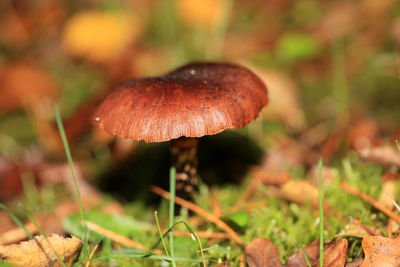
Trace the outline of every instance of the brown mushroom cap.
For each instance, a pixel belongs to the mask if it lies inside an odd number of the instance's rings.
[[[163,76],[130,80],[123,83],[106,98],[98,108],[92,118],[93,124],[110,133],[121,137],[150,142],[160,142],[183,137],[198,137],[215,134],[230,128],[242,128],[256,118],[261,110],[268,102],[267,91],[265,86],[259,78],[246,68],[237,65],[217,63],[194,63],[182,67]]]

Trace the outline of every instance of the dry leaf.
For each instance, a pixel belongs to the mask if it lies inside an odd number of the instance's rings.
[[[64,49],[70,54],[77,57],[82,57],[97,63],[107,63],[112,61],[119,57],[131,43],[135,41],[141,33],[141,27],[139,19],[131,14],[126,13],[104,12],[92,10],[88,10],[76,14],[67,21],[64,31],[62,44]]]
[[[264,119],[279,119],[286,123],[292,130],[303,130],[306,125],[306,121],[305,116],[298,92],[298,88],[294,81],[288,76],[282,72],[270,69],[259,70],[256,68],[250,67],[268,86],[268,92],[270,100],[269,106],[261,112],[260,117]]]
[[[301,204],[311,203],[313,207],[318,207],[318,189],[313,185],[309,182],[304,180],[290,180],[281,187],[281,193],[282,197],[288,200],[296,203]]]
[[[391,165],[395,166],[400,167],[400,153],[399,153],[391,146],[383,146],[379,147],[375,147],[370,149],[363,149],[358,151],[359,154],[362,160],[369,162],[378,163],[378,164],[387,165],[391,166]]]
[[[346,255],[348,243],[346,239],[341,239],[336,242],[334,241],[324,244],[324,267],[343,267],[345,263],[346,259]],[[313,267],[319,266],[319,238],[308,245],[305,249],[308,258]],[[306,267],[308,266],[305,260],[301,249],[300,249],[289,258],[285,266],[288,267]]]
[[[400,266],[400,239],[391,239],[386,237],[378,236],[371,236],[363,238],[362,245],[364,251],[365,257],[364,262],[360,267],[393,267]]]
[[[390,209],[393,209],[394,205],[392,200],[396,200],[396,182],[393,180],[385,180],[387,181],[382,181],[382,189],[378,202],[379,202],[386,207]]]
[[[350,223],[344,226],[344,228],[334,237],[345,237],[343,236],[352,237],[357,237],[361,238],[365,237],[370,236],[367,231],[358,225],[354,223]],[[375,228],[374,230],[376,230]]]
[[[0,110],[5,111],[11,111],[26,106],[31,106],[36,102],[43,103],[46,98],[50,99],[54,99],[57,97],[59,89],[56,82],[41,66],[36,63],[17,62],[7,66],[0,76]]]
[[[299,249],[296,253],[289,257],[288,261],[287,261],[285,266],[288,267],[298,267],[307,266],[306,260],[305,260],[301,249]],[[310,262],[315,262],[319,257],[319,239],[317,239],[304,248],[308,258]]]
[[[227,6],[227,1],[213,0],[177,0],[176,3],[177,14],[185,25],[189,27],[199,27],[208,29],[216,26],[220,24],[224,16],[223,15],[224,10],[226,10]]]
[[[30,42],[30,38],[29,34],[24,27],[25,24],[21,23],[21,17],[17,16],[16,12],[6,12],[2,14],[2,18],[0,22],[0,28],[2,29],[2,33],[0,36],[0,41],[3,45],[12,46],[18,48],[25,46]]]
[[[19,195],[23,191],[23,186],[20,173],[22,168],[15,162],[11,160],[4,157],[0,157],[0,201],[9,201]]]
[[[250,174],[253,178],[254,179],[258,179],[258,181],[266,185],[275,185],[280,186],[286,183],[289,179],[289,174],[285,171],[281,171],[277,172],[269,171],[264,168],[257,166],[253,166],[250,170]]]
[[[370,119],[361,119],[351,124],[348,135],[348,142],[350,147],[355,149],[356,151],[368,148],[370,148],[379,144],[378,138],[379,134],[379,127],[375,121]]]
[[[7,262],[17,267],[39,267],[48,266],[57,267],[62,265],[57,259],[56,254],[62,259],[67,266],[71,266],[78,254],[82,245],[81,240],[75,237],[65,238],[54,234],[46,239],[42,236],[36,236],[33,240],[27,241],[17,244],[6,246],[0,246],[0,256]]]
[[[264,156],[261,164],[264,169],[270,173],[278,174],[291,168],[295,166],[301,166],[304,160],[304,156],[306,148],[297,142],[294,142],[294,140],[283,136],[275,136],[274,140],[274,144]]]
[[[348,243],[347,239],[339,239],[335,245],[330,247],[325,250],[325,247],[324,250],[324,255],[323,266],[326,267],[342,267],[345,265],[346,261],[346,255],[347,251]],[[314,267],[318,267],[321,265],[320,264],[319,260],[311,265]]]
[[[247,258],[247,263],[249,267],[274,267],[283,266],[280,260],[279,252],[275,245],[271,241],[267,239],[261,238],[256,238],[247,245],[245,249],[245,253]]]

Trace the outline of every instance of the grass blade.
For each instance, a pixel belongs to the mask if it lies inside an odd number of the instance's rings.
[[[175,195],[176,171],[175,167],[171,167],[170,172],[170,194],[171,196],[169,202],[169,218],[170,238],[170,248],[171,258],[174,258],[175,253],[174,252],[174,238],[173,233],[174,219]],[[172,260],[173,266],[175,267],[176,265],[175,260]]]
[[[320,226],[320,267],[323,267],[323,254],[324,236],[324,221],[323,206],[323,202],[322,183],[322,170],[323,162],[321,157],[318,163],[318,184],[319,198],[319,202]]]
[[[79,207],[80,213],[81,222],[83,226],[85,234],[84,235],[83,240],[85,255],[88,256],[90,252],[89,253],[89,248],[87,238],[88,230],[87,226],[85,222],[85,218],[83,210],[80,192],[77,183],[75,171],[73,162],[71,154],[66,136],[58,106],[56,104],[54,107],[54,112],[56,121],[61,138],[64,148],[73,179],[73,181],[77,198]]]
[[[106,256],[102,256],[97,258],[92,259],[91,263],[95,262],[102,261],[106,259],[114,258],[119,258],[146,259],[160,260],[167,261],[171,261],[173,262],[178,261],[196,263],[200,263],[204,262],[201,260],[189,258],[174,257],[161,255],[142,253],[138,253],[134,254],[115,254]]]
[[[11,218],[17,225],[19,227],[24,230],[24,231],[29,238],[29,239],[33,239],[33,235],[27,230],[25,226],[12,211],[7,208],[4,204],[0,203],[0,208],[1,208],[8,213]]]
[[[158,217],[158,213],[156,210],[154,214],[155,214],[155,216],[156,222],[160,236],[163,246],[167,256],[169,256],[169,254],[165,243],[164,238],[162,234],[161,229],[159,223]]]
[[[311,264],[309,260],[305,250],[303,246],[304,245],[300,245],[300,247],[302,251],[303,255],[308,266],[309,267],[311,267]]]

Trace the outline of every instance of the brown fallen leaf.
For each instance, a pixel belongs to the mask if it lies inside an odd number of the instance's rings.
[[[9,112],[24,107],[29,107],[39,102],[42,105],[45,99],[56,99],[59,91],[59,87],[55,80],[53,79],[41,65],[31,62],[15,62],[8,65],[2,72],[0,76],[0,83],[1,85],[0,90],[1,94],[0,101],[0,110],[3,112]]]
[[[307,266],[307,264],[302,251],[300,248],[296,253],[291,256],[290,256],[285,265],[287,267],[292,267]],[[315,240],[307,246],[304,249],[310,262],[313,262],[319,259],[319,239],[318,239],[316,240]]]
[[[363,238],[362,245],[364,251],[365,257],[364,261],[361,267],[391,267],[400,266],[400,238],[392,239],[386,237],[378,236],[371,236]]]
[[[257,166],[252,166],[250,170],[250,175],[255,179],[259,179],[259,183],[260,182],[266,185],[273,185],[280,186],[287,182],[289,179],[289,174],[285,171],[284,170],[278,171],[270,171],[265,168]]]
[[[9,201],[19,195],[23,190],[23,186],[21,177],[20,172],[21,174],[21,167],[15,162],[11,160],[4,157],[0,157],[0,201]]]
[[[45,266],[60,267],[63,265],[58,260],[56,255],[58,255],[67,266],[71,266],[78,254],[82,245],[81,240],[75,237],[65,238],[54,234],[47,238],[47,239],[42,236],[36,236],[33,240],[27,241],[17,244],[6,246],[0,246],[0,257],[14,266],[19,267],[41,267]]]
[[[346,260],[346,255],[348,246],[348,242],[347,239],[341,239],[337,241],[337,243],[333,246],[329,247],[328,249],[324,250],[324,255],[323,266],[326,267],[341,267],[345,266]],[[318,267],[320,266],[320,262],[319,260],[311,265],[314,267]]]
[[[391,146],[382,146],[380,147],[375,147],[368,149],[362,149],[358,151],[360,157],[363,161],[376,163],[388,166],[395,166],[400,167],[400,153]]]
[[[318,188],[313,185],[309,182],[304,180],[290,180],[281,187],[281,191],[282,197],[288,200],[296,203],[301,204],[311,203],[313,207],[318,207]]]
[[[308,258],[311,263],[315,262],[319,260],[319,249],[320,243],[319,239],[316,239],[304,248]],[[296,253],[289,257],[289,258],[285,265],[287,267],[292,267],[307,266],[307,264],[304,258],[303,253],[301,249],[299,249]],[[324,248],[325,250],[329,248],[335,244],[335,242],[333,241],[328,243],[324,244]]]
[[[346,239],[339,239],[341,240],[331,242],[324,244],[324,267],[343,267],[346,261],[346,255],[348,243]],[[308,245],[305,249],[308,258],[310,262],[313,267],[317,267],[320,265],[319,260],[319,238]],[[288,267],[306,267],[308,266],[305,260],[301,249],[300,249],[289,258],[285,266]]]
[[[260,69],[250,66],[255,72],[268,86],[269,94],[271,99],[269,108],[262,111],[260,115],[264,120],[277,119],[282,121],[291,129],[295,131],[302,131],[306,126],[306,120],[302,105],[298,87],[291,77],[282,72],[272,69]]]
[[[373,120],[368,118],[364,118],[354,122],[350,127],[348,134],[348,142],[349,146],[357,151],[370,148],[379,145],[379,139],[378,141],[379,131],[379,127],[377,123]]]
[[[247,263],[249,267],[272,267],[283,266],[280,260],[279,252],[277,248],[270,240],[263,238],[256,238],[247,245],[245,249],[245,253],[247,258]]]

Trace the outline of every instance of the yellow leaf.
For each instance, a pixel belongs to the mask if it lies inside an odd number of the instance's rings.
[[[40,267],[47,266],[58,267],[63,265],[57,260],[57,255],[62,259],[67,266],[71,266],[78,254],[82,245],[81,240],[75,237],[65,238],[55,234],[54,234],[46,239],[42,236],[36,236],[34,239],[17,244],[5,246],[0,246],[0,257],[4,259],[7,262],[17,267]]]
[[[138,18],[126,13],[93,11],[83,11],[71,17],[66,24],[63,35],[63,39],[62,43],[65,50],[70,54],[77,57],[81,57],[97,63],[107,63],[119,57],[127,49],[128,45],[136,39],[141,31]]]
[[[220,23],[224,9],[226,9],[227,1],[223,0],[178,0],[176,3],[177,12],[183,22],[186,26],[193,27],[210,28],[214,27]]]

